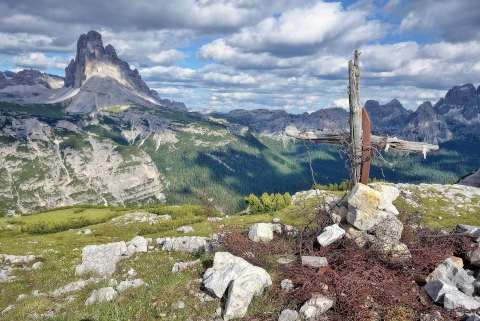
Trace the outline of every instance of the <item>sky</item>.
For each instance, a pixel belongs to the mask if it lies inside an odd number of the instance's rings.
[[[185,102],[190,109],[201,111],[226,111],[239,108],[250,109],[256,108],[283,109],[292,113],[312,112],[325,107],[347,107],[347,65],[355,47],[361,51],[361,99],[377,99],[383,104],[397,97],[408,109],[414,109],[425,100],[436,101],[451,87],[466,83],[479,84],[480,76],[480,0],[372,0],[344,1],[296,0],[108,0],[0,0],[0,70],[15,70],[31,68],[63,76],[65,67],[74,56],[76,41],[81,34],[95,29],[101,33],[105,44],[112,44],[121,58],[137,69],[150,87],[158,91],[161,97]]]

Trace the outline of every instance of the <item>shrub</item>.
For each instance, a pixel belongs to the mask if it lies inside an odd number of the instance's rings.
[[[253,194],[248,195],[250,196],[245,197],[245,201],[249,209],[250,214],[270,212],[277,211],[282,209],[288,206],[292,203],[292,197],[288,192],[283,194],[277,193],[273,194],[263,193],[260,198]]]

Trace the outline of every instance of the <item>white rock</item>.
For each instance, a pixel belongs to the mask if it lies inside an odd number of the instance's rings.
[[[131,277],[135,277],[137,274],[137,272],[132,268],[131,268],[127,271],[127,275]]]
[[[186,305],[185,306],[185,302],[180,300],[181,301],[178,301],[172,304],[172,309],[177,310],[181,309],[185,309]]]
[[[19,255],[21,256],[5,254],[0,254],[0,263],[2,262],[6,264],[15,265],[27,265],[33,262],[38,259],[40,258],[34,255]]]
[[[345,230],[341,229],[338,224],[336,224],[329,226],[325,227],[323,231],[317,238],[318,243],[322,246],[325,247],[341,239],[345,234]]]
[[[443,302],[444,308],[451,310],[461,309],[468,310],[475,310],[480,308],[480,301],[476,298],[467,295],[459,291],[455,292],[449,292],[445,293]]]
[[[272,240],[273,240],[273,234],[274,228],[273,224],[269,223],[256,223],[251,226],[249,230],[248,235],[249,239],[255,242],[268,242]]]
[[[25,294],[22,294],[18,295],[18,296],[16,300],[17,302],[20,301],[21,301],[28,297],[29,296]]]
[[[136,212],[132,212],[112,219],[113,224],[114,223],[126,225],[134,223],[146,223],[152,225],[157,223],[160,221],[172,220],[170,215],[158,215],[151,213],[138,211]]]
[[[225,321],[235,318],[241,318],[246,314],[248,307],[254,295],[260,295],[266,287],[271,286],[272,282],[270,276],[264,269],[254,266],[246,261],[242,258],[234,256],[227,252],[216,252],[214,259],[213,266],[206,271],[203,277],[203,281],[205,288],[221,299],[229,287],[228,295],[223,316]]]
[[[378,208],[387,212],[389,212],[397,216],[399,213],[395,206],[392,203],[397,199],[400,194],[400,190],[393,185],[386,184],[380,183],[373,183],[368,186],[380,193],[380,203]]]
[[[95,283],[99,281],[99,279],[93,278],[89,278],[91,279],[84,280],[80,280],[72,282],[67,284],[62,287],[55,289],[51,294],[55,297],[61,296],[61,295],[77,291],[82,289],[87,285],[91,283]]]
[[[318,256],[301,256],[301,262],[303,266],[306,266],[316,268],[324,267],[328,266],[328,263],[327,258]]]
[[[178,228],[177,227],[176,231],[182,233],[190,233],[194,232],[194,231],[193,227],[189,226],[182,226]]]
[[[162,250],[167,251],[193,252],[205,251],[208,250],[209,241],[207,237],[189,236],[185,236],[183,237],[177,237],[157,238],[156,242],[161,248]]]
[[[13,308],[14,310],[15,305],[8,305],[6,308],[1,311],[1,315],[2,314],[8,313],[7,312],[12,310]]]
[[[116,286],[116,290],[120,293],[130,288],[136,288],[141,286],[145,284],[145,282],[141,279],[137,278],[139,279],[129,280],[127,280],[121,281],[117,287]]]
[[[181,272],[190,268],[200,263],[201,262],[198,258],[197,260],[184,262],[176,262],[172,268],[172,272],[175,273]]]
[[[77,275],[82,275],[91,272],[98,274],[100,276],[109,276],[115,272],[116,264],[123,258],[127,256],[128,252],[126,243],[123,241],[117,242],[100,245],[89,245],[83,248],[82,253],[82,263],[76,266],[76,270],[75,271]]]
[[[83,230],[79,230],[77,233],[77,234],[84,235],[89,235],[93,232],[89,229],[81,229]]]
[[[278,321],[295,321],[299,320],[299,315],[297,311],[288,309],[286,309],[282,311],[278,319]]]
[[[9,266],[3,266],[5,267],[0,266],[0,283],[8,282],[14,280],[15,278],[15,276],[13,274],[13,269]]]
[[[126,243],[128,252],[128,256],[138,252],[143,252],[143,253],[148,251],[148,240],[141,236],[135,236],[132,240]]]
[[[280,223],[281,221],[281,219],[279,218],[273,218],[272,221],[274,223]]]
[[[33,264],[32,267],[33,270],[37,270],[42,268],[44,264],[43,262],[37,262]]]
[[[305,302],[301,308],[300,311],[301,316],[305,319],[311,321],[315,320],[335,305],[333,300],[323,295],[317,294],[312,296],[312,298]]]
[[[281,285],[281,289],[287,292],[288,292],[294,289],[294,285],[292,281],[289,279],[283,279],[280,284]]]
[[[93,291],[87,300],[86,299],[85,305],[89,305],[99,302],[97,303],[105,302],[109,302],[115,299],[118,294],[116,290],[114,288],[110,287],[105,287],[107,288],[102,288],[93,290]]]

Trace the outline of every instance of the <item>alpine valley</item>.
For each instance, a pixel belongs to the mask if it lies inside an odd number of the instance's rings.
[[[310,157],[316,181],[323,184],[338,182],[347,178],[348,174],[341,149],[326,145],[312,145],[294,141],[285,134],[286,126],[294,126],[301,130],[317,130],[332,132],[347,130],[347,111],[339,108],[325,108],[309,114],[290,114],[281,110],[236,110],[226,113],[201,114],[189,111],[183,103],[163,99],[142,80],[141,75],[118,56],[113,46],[104,44],[99,32],[91,31],[78,38],[76,54],[65,70],[65,78],[30,70],[0,72],[0,211],[8,213],[27,213],[42,209],[79,204],[124,205],[167,202],[171,204],[209,200],[226,213],[241,209],[244,196],[250,193],[295,191],[308,189],[313,184],[308,161]],[[386,155],[375,160],[371,176],[395,182],[453,183],[478,169],[480,153],[480,88],[467,84],[453,87],[436,103],[425,102],[412,112],[395,99],[384,105],[369,99],[364,103],[372,120],[374,133],[440,144],[440,150],[429,155],[425,160],[417,155]]]

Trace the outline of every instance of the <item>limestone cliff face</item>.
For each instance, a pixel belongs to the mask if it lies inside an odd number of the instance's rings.
[[[101,34],[95,31],[91,31],[86,34],[82,34],[77,41],[77,48],[75,60],[72,59],[65,70],[65,87],[79,88],[90,78],[96,76],[104,78],[110,78],[114,79],[123,85],[137,91],[150,95],[150,90],[139,74],[137,69],[131,70],[129,64],[123,60],[119,59],[113,46],[111,44],[104,47]]]
[[[140,150],[123,154],[112,141],[89,134],[79,134],[80,129],[73,124],[66,121],[60,121],[56,128],[35,118],[3,119],[1,134],[5,137],[9,137],[10,143],[0,145],[0,202],[7,205],[10,209],[21,212],[30,212],[36,209],[70,205],[82,203],[112,205],[121,205],[138,202],[161,201],[165,199],[164,191],[169,183],[158,170],[149,155]],[[63,135],[58,135],[58,130],[63,131]]]

